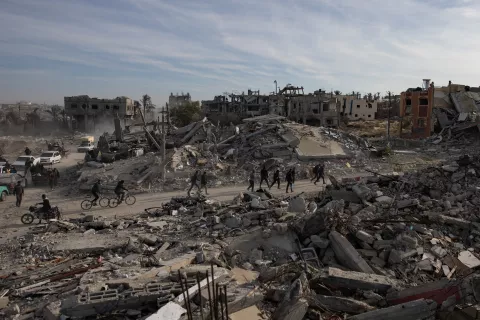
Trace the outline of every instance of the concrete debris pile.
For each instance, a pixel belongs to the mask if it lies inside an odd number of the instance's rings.
[[[359,179],[337,179],[330,175],[331,184],[324,191],[277,198],[265,189],[240,193],[226,203],[203,197],[174,197],[168,202],[127,218],[108,219],[86,215],[67,221],[51,220],[48,225],[33,227],[26,236],[20,237],[0,248],[0,316],[9,319],[27,319],[35,317],[85,319],[93,317],[100,319],[209,319],[227,315],[227,319],[419,319],[462,319],[462,313],[474,314],[480,299],[480,276],[474,272],[480,267],[480,218],[477,210],[480,200],[477,187],[480,177],[477,160],[464,156],[454,162],[399,176],[377,174]]]

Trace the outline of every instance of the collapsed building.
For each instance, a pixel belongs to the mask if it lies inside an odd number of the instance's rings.
[[[480,109],[480,88],[457,84],[453,84],[450,80],[448,86],[435,87],[433,81],[431,84],[429,79],[424,79],[422,87],[411,88],[401,94],[399,109],[400,116],[402,120],[400,136],[410,138],[428,138],[436,133],[435,140],[439,143],[445,137],[449,138],[453,135],[460,135],[465,131],[470,130],[479,131],[477,126],[480,122],[478,116]],[[412,129],[403,131],[407,125]]]
[[[72,129],[81,130],[87,132],[94,131],[96,126],[105,119],[112,120],[116,114],[121,120],[131,119],[136,113],[135,102],[131,99],[123,96],[112,99],[91,98],[87,95],[82,95],[80,96],[64,97],[64,106],[65,114],[70,118],[70,126]]]

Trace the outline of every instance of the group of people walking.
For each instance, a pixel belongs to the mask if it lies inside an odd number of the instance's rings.
[[[259,187],[262,188],[262,184],[265,182],[270,190],[276,183],[279,190],[280,188],[280,173],[279,169],[274,170],[273,179],[270,185],[268,177],[269,173],[266,167],[264,165],[260,171],[260,182]],[[317,164],[313,169],[313,178],[310,180],[316,185],[319,180],[322,179],[325,185],[325,164]],[[285,173],[286,189],[286,193],[293,192],[293,185],[294,187],[296,173],[295,172],[295,168],[291,168]],[[255,172],[256,171],[252,170],[249,175],[249,185],[247,189],[248,190],[254,191],[255,187]]]

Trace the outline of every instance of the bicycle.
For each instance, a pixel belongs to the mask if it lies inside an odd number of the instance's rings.
[[[124,202],[128,205],[133,205],[136,201],[136,200],[135,196],[131,195],[128,193],[127,192],[124,196],[123,202]],[[118,196],[115,198],[110,199],[108,207],[113,208],[117,207],[120,203],[120,196]]]
[[[89,210],[92,208],[93,204],[93,198],[92,200],[88,199],[86,199],[81,202],[81,208],[84,210]],[[99,203],[100,207],[105,208],[109,206],[110,200],[109,198],[102,196],[101,195],[97,201]],[[88,198],[92,198],[92,195],[90,195],[86,197]]]

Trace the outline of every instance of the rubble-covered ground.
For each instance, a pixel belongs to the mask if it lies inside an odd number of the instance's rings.
[[[0,223],[0,319],[198,319],[222,318],[237,319],[467,319],[476,313],[480,296],[478,275],[480,240],[479,194],[480,162],[476,156],[459,160],[470,149],[467,143],[410,145],[401,141],[393,142],[393,151],[383,155],[366,141],[341,130],[318,128],[288,123],[272,123],[268,120],[249,123],[240,129],[240,135],[217,132],[216,146],[209,140],[208,130],[196,141],[186,141],[184,132],[175,138],[189,142],[168,150],[166,161],[152,149],[141,156],[88,166],[81,155],[73,153],[59,167],[61,179],[52,192],[43,186],[28,188],[21,208],[15,208],[13,196],[0,204],[3,213]],[[103,180],[105,192],[120,179],[125,180],[136,199],[135,205],[122,204],[115,208],[96,207],[86,211],[79,207],[94,179]],[[43,192],[61,209],[62,217],[44,224],[20,225],[20,218]],[[256,192],[245,192],[249,170],[257,170],[263,165],[282,170],[282,188],[260,189],[256,180]],[[306,137],[328,150],[334,141],[346,155],[302,160],[295,152],[295,139]],[[194,170],[207,170],[209,195],[185,196]],[[312,165],[325,162],[327,185],[310,183]],[[293,193],[285,194],[284,171],[296,167],[296,180]],[[28,146],[39,141],[22,138]],[[168,174],[162,176],[164,165]],[[200,134],[202,126],[195,124]]]

